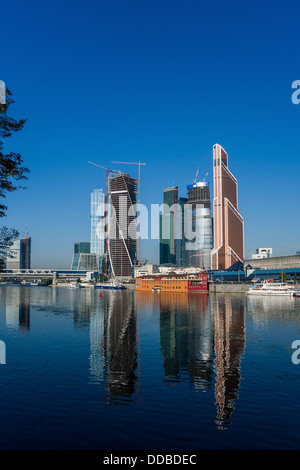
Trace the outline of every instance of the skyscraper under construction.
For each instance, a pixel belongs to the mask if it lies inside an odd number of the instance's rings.
[[[136,219],[136,212],[135,208],[137,183],[136,179],[131,178],[128,174],[121,173],[111,175],[108,180],[108,208],[109,212],[108,217],[109,222],[108,231],[108,254],[112,276],[117,277],[123,277],[132,276],[132,269],[136,259],[137,232]]]

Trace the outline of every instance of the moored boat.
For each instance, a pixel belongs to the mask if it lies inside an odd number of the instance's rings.
[[[114,282],[106,283],[97,283],[95,284],[95,288],[105,289],[120,290],[125,289],[125,287],[118,281],[112,281]]]
[[[247,294],[254,295],[280,295],[293,296],[296,291],[294,287],[294,286],[284,283],[283,283],[264,281],[264,282],[260,284],[256,284],[255,286],[251,286],[247,292]]]

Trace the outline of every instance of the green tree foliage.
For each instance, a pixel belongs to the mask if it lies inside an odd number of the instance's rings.
[[[0,104],[0,199],[3,201],[7,196],[7,194],[23,187],[18,183],[22,180],[28,180],[26,175],[30,171],[22,165],[23,162],[19,153],[12,152],[4,153],[4,140],[12,135],[16,132],[22,130],[26,122],[26,119],[17,120],[8,116],[8,108],[14,103],[11,92],[6,88],[6,104]],[[15,229],[10,229],[4,226],[0,227],[0,269],[3,269],[6,253],[6,248],[12,245],[14,239],[18,238],[19,234]],[[7,206],[1,202],[0,207],[0,217],[6,216]]]

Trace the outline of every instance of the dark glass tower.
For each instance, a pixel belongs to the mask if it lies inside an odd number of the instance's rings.
[[[132,269],[136,259],[136,244],[137,237],[136,214],[135,207],[133,207],[136,203],[136,197],[137,181],[126,174],[121,173],[116,176],[109,177],[109,223],[108,246],[108,253],[112,275],[115,277],[123,276],[127,277],[133,275]]]
[[[160,214],[160,264],[176,264],[176,232],[177,214],[178,192],[178,187],[172,187],[170,188],[164,189],[163,196],[163,204],[165,205],[162,216]]]

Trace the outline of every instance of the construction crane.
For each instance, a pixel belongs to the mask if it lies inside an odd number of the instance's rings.
[[[189,256],[191,257],[195,257],[195,268],[197,268],[197,258],[198,256],[202,256],[202,269],[204,269],[204,250],[200,250],[200,253],[198,254],[194,254]]]
[[[146,163],[138,162],[118,162],[114,161],[110,163],[126,164],[137,165],[138,165],[139,168],[138,173],[138,205],[139,217],[141,220],[140,211],[140,192],[141,184],[140,169],[141,165],[146,165]],[[139,229],[138,244],[138,266],[140,266],[140,231]]]
[[[89,161],[88,163],[89,163],[100,168],[105,170],[106,172],[106,195],[105,199],[106,205],[106,218],[108,215],[108,177],[109,173],[112,173],[116,171],[117,170],[112,170],[106,167],[104,167]],[[108,254],[107,239],[107,234],[105,238],[106,248],[105,250],[106,254],[106,277],[108,273],[108,265],[107,258]]]
[[[193,179],[193,184],[195,184],[196,183],[199,170],[199,166],[196,173],[196,176],[194,180]]]

